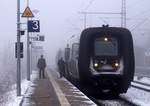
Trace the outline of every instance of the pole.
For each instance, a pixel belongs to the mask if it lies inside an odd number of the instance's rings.
[[[29,38],[29,32],[27,31],[27,80],[30,80],[30,38]],[[27,6],[29,6],[29,0],[27,0]],[[27,27],[28,27],[28,21],[29,21],[29,18],[27,18]],[[28,28],[27,29],[28,29]]]
[[[27,30],[27,80],[30,80],[30,43],[29,32]],[[27,18],[27,23],[29,20],[29,18]],[[28,25],[27,24],[27,26],[28,26]]]
[[[126,0],[122,0],[122,6],[121,19],[121,27],[126,27]]]
[[[126,0],[124,0],[124,26],[126,29]]]
[[[20,72],[21,66],[20,53],[20,0],[17,0],[17,96],[21,96],[21,70]]]
[[[123,27],[123,0],[122,0],[121,11],[121,27]]]
[[[31,75],[32,73],[33,61],[33,57],[32,53],[33,55],[32,51],[33,53],[32,47],[32,43],[33,45],[32,39],[30,39],[31,44],[29,45],[31,45],[30,48],[30,58],[31,56],[30,60],[31,66],[30,64]],[[31,35],[32,37],[32,32]]]
[[[84,29],[86,29],[86,22],[87,14],[85,12],[84,17]]]

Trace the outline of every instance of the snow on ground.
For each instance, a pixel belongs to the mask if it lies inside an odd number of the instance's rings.
[[[67,96],[71,96],[79,98],[81,98],[86,99],[82,102],[89,104],[91,105],[89,106],[96,106],[96,104],[92,101],[84,94],[76,87],[70,82],[65,78],[63,77],[60,79],[58,80],[60,80],[64,81],[69,87],[70,85],[70,92],[71,90],[74,94],[78,94],[78,96],[76,95],[64,95]],[[59,73],[55,71],[51,71],[51,72],[53,75],[56,81],[57,78],[58,79],[59,75]],[[75,101],[75,100],[74,99],[74,101]]]
[[[150,92],[145,92],[147,91],[140,90],[136,88],[131,87],[127,90],[129,91],[125,94],[120,95],[124,98],[125,98],[130,101],[140,106],[150,106]],[[66,82],[67,84],[68,82],[68,85],[72,86],[71,88],[74,93],[80,94],[84,97],[82,98],[87,98],[88,100],[88,97],[84,96],[84,94],[80,92],[79,91],[76,87],[75,87],[69,82],[64,78],[59,79],[62,80]],[[150,84],[150,78],[142,77],[141,78],[135,77],[134,80],[145,83]],[[111,101],[112,105],[117,104],[112,101],[112,103]],[[55,73],[56,74],[55,77],[57,77],[56,80],[58,77],[59,76]],[[87,102],[89,101],[84,101]],[[53,73],[54,75],[54,72]]]
[[[67,83],[70,87],[70,91],[71,91],[76,94],[80,95],[81,96],[77,96],[73,95],[74,97],[84,98],[85,100],[86,101],[82,101],[89,104],[91,104],[91,106],[96,106],[93,101],[92,101],[84,94],[76,87],[67,80],[67,79],[64,78],[60,79]],[[71,95],[71,96],[72,96],[72,95]]]
[[[135,76],[134,79],[136,81],[142,82],[148,84],[150,84],[150,78],[144,77],[139,77]]]
[[[131,87],[127,90],[129,91],[125,94],[121,95],[122,97],[128,99],[126,100],[132,101],[132,102],[141,106],[150,106],[150,92],[148,92],[141,90],[138,89],[133,87]],[[150,78],[143,77],[139,79],[136,77],[133,79],[136,81],[145,83],[150,84]],[[142,87],[143,86],[144,89],[145,86],[144,85],[140,85]]]
[[[12,91],[10,91],[8,92],[3,95],[2,96],[2,104],[1,102],[0,106],[19,106],[20,103],[23,97],[24,96],[17,97],[17,96],[16,92],[17,93],[16,89],[16,85],[13,85],[12,87]],[[29,83],[29,81],[25,80],[23,80],[21,84],[21,87],[22,93],[20,94],[24,94],[25,93]]]
[[[132,82],[131,81],[131,85],[134,86],[142,88],[146,90],[150,91],[150,87],[145,85],[140,84]]]
[[[127,92],[126,94],[121,94],[120,96],[124,98],[129,101],[130,101],[135,104],[139,106],[150,106],[150,92],[145,92],[147,91],[142,90],[132,87],[130,87]],[[142,77],[140,79],[137,77],[135,77],[134,80],[140,82],[150,84],[150,78]],[[107,101],[108,105],[109,106],[119,106],[121,105],[117,104],[117,102],[112,100],[112,102],[110,99],[108,103]],[[137,84],[132,82],[132,84],[139,86],[143,88],[145,88],[149,89],[150,87],[147,87],[143,85]],[[102,102],[106,103],[105,102],[104,99]]]
[[[140,106],[150,106],[150,92],[145,92],[147,91],[140,90],[136,88],[131,87],[132,88],[129,88],[128,92],[126,94],[120,95],[124,98],[125,98],[130,101]],[[136,77],[133,79],[136,80],[136,81],[145,83],[150,84],[150,78],[143,77],[139,79]],[[72,88],[76,94],[77,93],[82,94],[80,91],[79,93],[76,87],[72,87]],[[118,106],[118,104],[113,101],[109,103],[113,103],[108,105],[113,106],[116,104]],[[73,85],[65,79],[63,77],[62,81],[63,80],[69,84],[67,85]],[[140,85],[143,86],[145,85]]]
[[[21,93],[22,95],[21,96],[17,96],[16,92],[17,94],[16,88],[16,84],[12,86],[12,90],[8,92],[1,96],[1,98],[2,98],[0,102],[0,106],[19,106],[20,103],[23,98],[24,95],[27,90],[27,89],[29,86],[30,85],[34,84],[30,81],[24,80],[21,82]],[[31,78],[33,81],[36,77],[37,79],[37,74],[33,74],[36,72],[33,72],[32,76],[31,74]],[[33,92],[35,91],[31,91],[31,93]]]
[[[143,91],[136,88],[131,88],[133,87],[129,88],[128,92],[125,94],[120,96],[123,96],[121,97],[128,99],[126,100],[132,101],[132,102],[141,106],[150,106],[150,93],[148,92]]]

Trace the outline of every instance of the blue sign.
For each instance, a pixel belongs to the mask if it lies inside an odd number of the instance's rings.
[[[38,20],[29,20],[28,23],[28,32],[40,32],[40,21]]]

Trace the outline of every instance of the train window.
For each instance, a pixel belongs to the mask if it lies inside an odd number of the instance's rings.
[[[118,42],[116,38],[111,38],[103,37],[101,38],[96,38],[94,44],[94,48],[95,56],[118,56]]]
[[[78,43],[74,43],[72,46],[72,55],[75,59],[76,58],[78,57],[79,49],[79,44]]]

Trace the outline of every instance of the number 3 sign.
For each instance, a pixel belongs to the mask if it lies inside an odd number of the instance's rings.
[[[39,20],[29,20],[28,23],[28,32],[40,32],[40,24]]]

